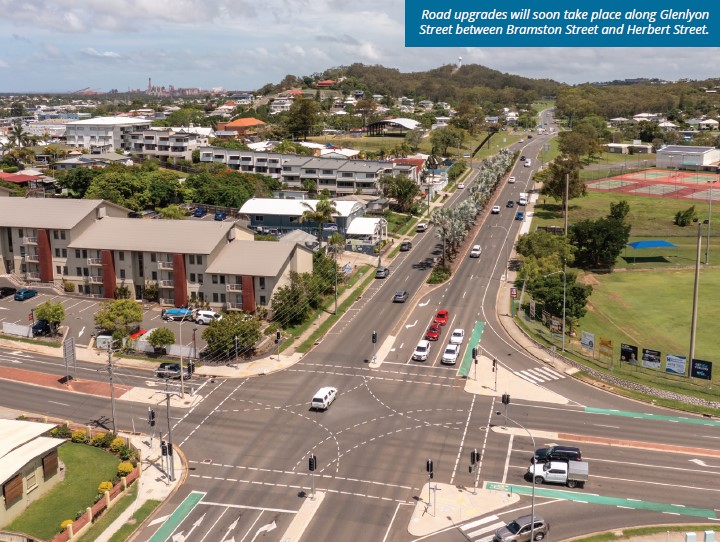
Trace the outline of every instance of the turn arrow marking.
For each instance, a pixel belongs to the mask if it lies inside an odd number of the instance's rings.
[[[408,329],[413,327],[417,324],[417,320],[411,324],[406,325],[405,327]]]

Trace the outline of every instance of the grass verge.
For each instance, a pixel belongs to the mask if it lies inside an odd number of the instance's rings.
[[[109,540],[109,542],[126,542],[134,532],[152,513],[161,503],[161,501],[155,500],[148,500],[140,506],[127,523],[122,526]]]
[[[31,504],[23,514],[9,525],[6,529],[25,533],[44,540],[49,540],[60,531],[61,522],[68,519],[75,519],[77,515],[95,502],[99,484],[104,481],[112,480],[117,473],[118,459],[109,453],[88,445],[66,442],[58,449],[59,457],[65,466],[65,478],[45,495]]]
[[[100,516],[79,540],[79,542],[91,542],[95,540],[127,509],[136,502],[137,494],[137,484],[133,484],[125,495],[119,498],[113,507]]]

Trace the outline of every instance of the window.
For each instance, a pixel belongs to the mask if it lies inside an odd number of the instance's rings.
[[[62,272],[62,266],[56,266],[56,274],[60,275]]]
[[[226,303],[226,295],[227,294],[223,293],[221,294],[220,295],[220,302],[222,303]]]
[[[82,257],[83,259],[87,259],[88,258],[88,254],[86,249],[83,249],[82,252]]]
[[[157,260],[156,252],[155,254],[154,252],[150,254],[151,260],[151,262],[155,263]]]
[[[55,253],[55,257],[59,258],[61,253],[59,248],[56,248],[54,249]]]
[[[68,268],[67,266],[63,266],[63,275],[68,275]]]
[[[289,218],[289,222],[292,223],[297,223],[299,221],[299,217],[295,216],[290,216]]]
[[[262,305],[266,305],[266,297],[261,295],[259,298],[259,304]]]
[[[119,272],[121,280],[126,278],[126,274],[125,269],[120,269]]]
[[[198,283],[202,285],[203,283],[203,274],[198,274],[197,276],[198,280]]]
[[[53,238],[56,240],[60,239],[59,238],[59,232],[58,230],[54,230],[53,233]]]
[[[37,472],[33,469],[26,474],[25,478],[26,482],[27,492],[34,490],[37,486],[36,473]]]
[[[152,272],[151,276],[153,281],[157,281],[158,278],[157,271],[152,271]]]
[[[80,260],[81,254],[79,249],[75,249],[75,258]]]
[[[124,251],[121,251],[118,253],[119,257],[119,261],[124,261],[125,259]]]
[[[217,292],[213,292],[212,296],[213,300],[215,303],[219,302],[219,297]]]
[[[63,258],[67,258],[67,249],[65,248],[63,248],[61,252],[62,252],[62,256]]]
[[[196,261],[197,265],[202,265],[203,261],[202,262],[202,257],[201,255],[197,255],[196,257]]]
[[[24,235],[23,234],[23,229],[18,229],[18,234],[21,239]]]
[[[220,275],[219,277],[220,281],[220,284],[224,284],[226,283],[226,279],[225,275]]]
[[[259,280],[259,288],[261,289],[265,289],[265,277],[259,277],[258,282]]]
[[[89,268],[85,267],[84,269],[83,267],[83,276],[88,277],[86,276],[90,276],[89,272]]]
[[[82,274],[81,268],[80,267],[76,267],[76,276],[81,276]]]
[[[191,254],[189,256],[189,264],[194,265],[195,263],[195,255]]]
[[[263,222],[264,218],[263,215],[255,215],[254,221],[255,220],[257,222]]]
[[[65,240],[66,238],[66,232],[63,230],[61,230],[60,233],[60,238],[61,240]]]
[[[218,276],[214,274],[211,276],[212,284],[218,284]]]

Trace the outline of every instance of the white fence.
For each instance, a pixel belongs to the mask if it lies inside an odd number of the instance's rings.
[[[6,322],[3,322],[3,333],[10,335],[20,336],[21,337],[32,338],[32,325],[24,325]]]

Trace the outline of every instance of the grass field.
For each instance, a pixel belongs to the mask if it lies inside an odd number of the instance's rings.
[[[107,452],[87,445],[66,442],[59,449],[59,458],[65,465],[65,479],[44,496],[31,504],[23,514],[9,525],[7,529],[26,533],[47,541],[60,531],[61,522],[68,519],[75,520],[77,513],[94,503],[99,484],[113,479],[117,473],[118,459]]]

